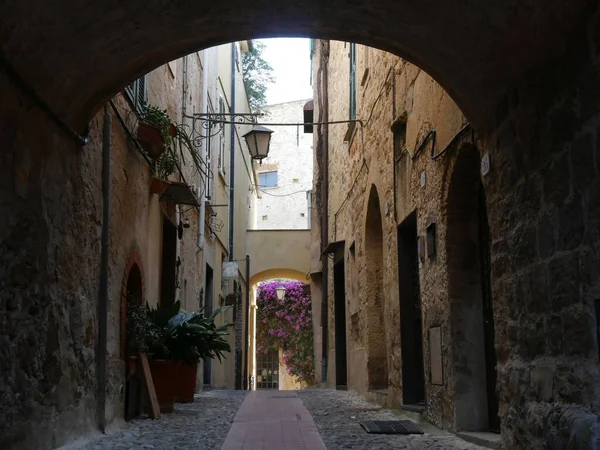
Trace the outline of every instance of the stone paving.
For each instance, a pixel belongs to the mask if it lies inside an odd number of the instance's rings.
[[[425,435],[385,435],[367,434],[358,423],[363,420],[400,420],[392,411],[384,409],[372,410],[378,407],[349,392],[324,389],[309,389],[301,391],[263,391],[247,395],[244,391],[215,390],[200,393],[193,404],[176,404],[174,413],[163,415],[160,420],[140,419],[129,422],[119,431],[103,436],[82,446],[72,448],[91,450],[123,449],[130,450],[158,449],[207,450],[255,450],[322,449],[324,444],[328,450],[488,450],[425,424],[421,426]]]
[[[236,413],[246,395],[245,391],[214,390],[202,392],[196,399],[194,403],[186,404],[176,404],[174,413],[163,414],[160,420],[142,419],[130,421],[122,429],[117,432],[103,436],[81,448],[87,450],[101,450],[116,449],[139,450],[151,449],[164,450],[170,449],[193,450],[218,450],[223,443],[230,428]]]
[[[387,435],[367,434],[358,422],[365,420],[403,420],[389,410],[383,409],[376,411],[360,411],[366,409],[373,409],[377,406],[349,392],[325,389],[311,389],[298,392],[299,396],[310,413],[328,450],[398,450],[402,449],[411,450],[432,450],[436,449],[443,450],[490,450],[467,442],[451,434],[429,427],[422,426],[425,435]]]

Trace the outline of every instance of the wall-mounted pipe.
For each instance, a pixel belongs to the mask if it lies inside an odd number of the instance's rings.
[[[249,320],[250,298],[250,256],[246,254],[246,297],[245,314],[244,337],[244,344],[245,348],[244,353],[243,385],[243,389],[247,391],[249,384],[248,368],[249,350]]]
[[[103,201],[102,212],[101,253],[99,286],[98,293],[98,306],[97,310],[98,318],[97,367],[97,412],[99,429],[104,433],[106,429],[106,385],[107,349],[108,300],[108,281],[109,265],[108,261],[110,218],[110,165],[111,143],[111,132],[112,122],[108,103],[104,109],[104,122],[102,152],[103,156],[102,179],[102,197]]]
[[[230,125],[230,172],[229,195],[229,260],[232,261],[234,256],[234,211],[235,173],[235,125]],[[231,45],[231,74],[230,111],[231,115],[235,114],[236,100],[236,79],[235,75],[236,61],[236,44],[234,41]]]

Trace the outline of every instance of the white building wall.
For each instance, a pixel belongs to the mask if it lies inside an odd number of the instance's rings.
[[[261,164],[255,164],[258,183],[260,178],[258,174],[262,172],[278,171],[278,182],[276,187],[267,188],[259,185],[255,216],[256,224],[255,229],[310,229],[310,220],[308,192],[312,189],[313,161],[313,134],[305,133],[303,126],[272,126],[273,131],[269,155]],[[267,106],[262,110],[266,115],[260,118],[260,122],[269,123],[303,123],[303,107],[310,99]]]

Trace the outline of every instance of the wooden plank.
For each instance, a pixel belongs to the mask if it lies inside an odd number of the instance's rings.
[[[139,354],[142,367],[142,373],[145,384],[150,401],[150,415],[152,419],[158,419],[161,417],[159,405],[156,394],[151,374],[147,357],[143,352]]]

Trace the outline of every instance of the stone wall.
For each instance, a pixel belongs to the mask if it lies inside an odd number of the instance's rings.
[[[0,335],[4,341],[1,372],[0,393],[4,407],[0,423],[0,446],[11,448],[53,448],[96,430],[98,426],[98,400],[96,371],[98,279],[100,271],[100,241],[102,218],[102,138],[105,112],[99,112],[90,123],[89,142],[85,147],[78,147],[10,84],[2,74],[3,91],[15,93],[6,102],[14,105],[3,119],[2,133],[8,146],[2,154],[3,188],[2,217],[7,219],[2,225],[0,239],[6,261],[2,265],[2,307]],[[154,306],[160,301],[162,225],[165,204],[150,192],[150,167],[133,144],[114,111],[109,109],[112,118],[109,253],[109,290],[107,356],[106,424],[117,427],[124,417],[125,369],[123,349],[125,304],[123,292],[130,268],[136,263],[142,275],[142,299]],[[187,309],[197,309],[202,277],[201,255],[196,251],[198,211],[185,206],[179,210],[192,224],[179,242],[179,256],[182,262],[178,282],[177,296]],[[183,78],[181,60],[158,69],[147,76],[148,103],[167,110],[173,121],[181,123]],[[128,130],[135,130],[135,116],[123,93],[112,99]],[[200,81],[200,65],[196,55],[190,55],[195,60],[187,68],[188,84],[196,86]],[[15,118],[30,114],[38,134],[16,126]],[[200,102],[198,88],[185,99],[188,105]],[[189,166],[183,170],[189,183],[197,176]],[[37,433],[31,433],[31,426],[37,426]],[[177,222],[178,213],[170,219]]]
[[[591,66],[538,81],[540,87],[527,86],[517,92],[509,107],[510,115],[495,132],[478,137],[448,95],[423,71],[387,53],[358,47],[357,117],[364,122],[353,131],[344,125],[329,125],[329,166],[328,242],[345,241],[347,350],[348,387],[385,404],[400,405],[403,401],[401,318],[398,271],[397,228],[415,210],[418,236],[425,239],[427,226],[434,222],[437,231],[436,254],[428,257],[426,244],[421,249],[419,272],[425,385],[426,417],[435,425],[452,430],[483,430],[488,428],[482,297],[482,248],[479,233],[477,196],[482,182],[491,238],[491,285],[498,379],[496,385],[504,448],[595,448],[598,431],[598,358],[594,302],[600,298],[598,188],[599,155],[596,142],[598,114],[595,97],[583,94],[597,73]],[[369,394],[369,362],[378,355],[369,353],[370,326],[378,321],[369,319],[369,301],[381,295],[383,299],[384,332],[387,357],[388,388],[386,393]],[[344,120],[348,113],[348,44],[332,41],[329,59],[329,120]],[[374,231],[366,216],[370,190],[377,190],[382,221],[383,249],[383,286],[375,293],[366,243]],[[332,268],[328,272],[328,366],[327,385],[335,385],[335,316]],[[429,328],[440,326],[442,383],[432,383]],[[488,153],[492,169],[483,177],[480,172],[482,157]],[[315,109],[319,108],[320,87],[316,84]],[[319,141],[315,135],[315,148],[319,159]],[[315,58],[315,75],[321,69]],[[397,147],[395,152],[393,128],[396,132]],[[320,348],[316,346],[317,360],[321,358]],[[321,169],[316,163],[315,180]]]

